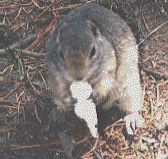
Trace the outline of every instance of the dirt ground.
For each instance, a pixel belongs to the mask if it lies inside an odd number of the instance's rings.
[[[0,39],[1,67],[0,66],[1,74],[0,78],[1,82],[0,105],[0,144],[0,158],[21,159],[62,159],[73,154],[73,158],[97,159],[117,159],[122,158],[137,159],[141,158],[148,159],[168,159],[168,0],[123,0],[99,1],[100,4],[112,10],[121,16],[131,28],[136,38],[139,49],[139,69],[143,94],[143,108],[140,113],[145,120],[143,126],[135,130],[135,135],[130,138],[124,134],[125,125],[122,121],[109,124],[105,131],[105,136],[95,140],[90,138],[90,134],[85,124],[74,115],[74,112],[69,112],[68,125],[55,124],[49,117],[53,108],[52,97],[48,84],[48,75],[44,56],[46,51],[45,46],[47,40],[54,27],[58,24],[62,17],[82,3],[76,0],[70,1],[38,0],[34,1],[26,0],[0,1],[0,15],[2,24],[0,29],[1,35]]]

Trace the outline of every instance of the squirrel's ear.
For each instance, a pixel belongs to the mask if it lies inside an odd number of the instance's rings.
[[[67,22],[63,22],[59,31],[61,32],[65,30],[65,26],[66,28],[68,24]]]
[[[56,42],[59,42],[60,40],[60,33],[63,32],[64,32],[66,26],[68,25],[67,22],[63,22],[63,25],[62,23],[61,27],[58,31],[57,37],[56,38]]]
[[[59,31],[56,37],[56,42],[59,43],[60,41],[60,33]]]
[[[94,23],[89,20],[87,20],[87,23],[89,27],[92,31],[94,36],[97,37],[101,36],[99,29],[98,29]]]

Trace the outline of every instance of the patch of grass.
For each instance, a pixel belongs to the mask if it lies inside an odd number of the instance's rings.
[[[153,159],[152,151],[151,147],[149,143],[147,143],[151,156],[152,159]]]
[[[25,83],[27,80],[27,76],[28,78],[27,73],[27,68],[24,62],[23,57],[21,52],[20,55],[19,55],[13,51],[6,48],[4,44],[2,43],[0,43],[0,47],[1,45],[5,50],[6,52],[9,57],[6,57],[8,63],[12,64],[13,65],[18,69],[21,76],[21,81],[22,79]]]
[[[134,144],[133,146],[135,151],[138,156],[142,159],[144,159],[144,158],[140,153],[136,146]]]

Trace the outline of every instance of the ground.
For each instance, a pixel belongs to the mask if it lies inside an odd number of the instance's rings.
[[[131,28],[136,38],[139,49],[139,66],[143,96],[142,100],[143,108],[140,113],[146,121],[141,128],[136,129],[135,136],[131,139],[127,139],[124,133],[125,124],[121,122],[110,123],[106,129],[104,138],[94,140],[90,138],[90,134],[86,126],[75,116],[73,112],[69,112],[69,119],[68,124],[64,126],[59,124],[57,125],[50,120],[49,116],[51,108],[53,107],[52,96],[49,90],[48,81],[48,75],[44,56],[46,51],[45,46],[47,40],[54,27],[58,24],[62,17],[70,11],[80,5],[80,1],[50,1],[40,0],[34,1],[11,0],[0,2],[0,14],[5,28],[0,27],[1,35],[0,47],[1,59],[1,68],[2,76],[0,77],[2,84],[0,97],[1,109],[0,117],[1,121],[0,132],[0,142],[3,143],[0,152],[0,158],[22,158],[26,159],[43,158],[47,159],[62,158],[67,158],[65,153],[66,149],[66,143],[72,146],[68,139],[71,139],[74,147],[73,154],[74,158],[84,158],[88,159],[95,158],[103,158],[107,159],[118,158],[149,158],[164,159],[168,158],[168,62],[168,4],[167,0],[147,0],[149,1],[126,0],[101,1],[100,4],[112,10],[121,16]],[[64,139],[59,136],[64,136]],[[59,130],[65,130],[64,132]]]

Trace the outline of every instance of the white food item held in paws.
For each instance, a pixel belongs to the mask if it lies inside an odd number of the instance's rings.
[[[91,95],[92,91],[92,86],[87,82],[73,82],[70,87],[71,92],[73,97],[77,99],[78,100],[75,106],[74,110],[76,115],[81,118],[85,120],[88,126],[93,137],[97,138],[98,136],[97,128],[94,126],[98,124],[97,119],[96,105],[93,103],[91,99],[89,100],[86,99]]]

